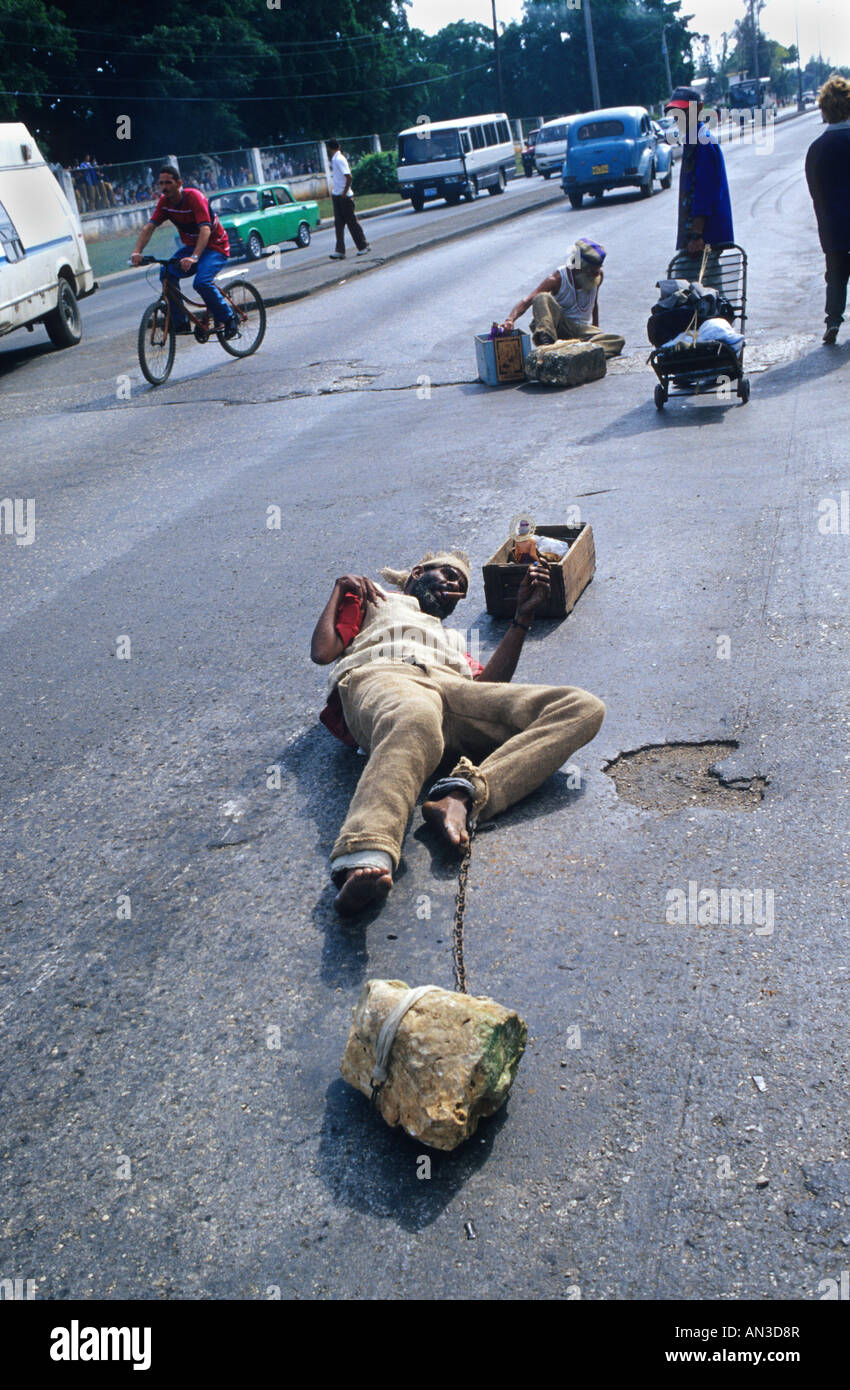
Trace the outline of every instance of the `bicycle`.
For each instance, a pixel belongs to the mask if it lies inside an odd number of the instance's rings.
[[[172,369],[176,348],[176,338],[171,308],[176,294],[192,326],[192,332],[197,342],[205,343],[214,335],[227,353],[240,358],[252,355],[262,343],[266,326],[266,310],[261,295],[248,280],[239,279],[217,286],[239,321],[235,335],[225,338],[224,329],[216,330],[206,305],[188,299],[179,288],[175,290],[166,277],[163,281],[161,296],[144,311],[138,331],[138,353],[141,369],[148,382],[155,386],[165,383]],[[140,265],[168,265],[166,260],[147,255],[140,258]],[[200,317],[193,312],[193,308],[202,310]]]

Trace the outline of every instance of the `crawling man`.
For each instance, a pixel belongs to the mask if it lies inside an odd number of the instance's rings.
[[[536,611],[547,601],[550,583],[548,566],[542,561],[530,565],[519,590],[515,618],[484,668],[471,661],[462,634],[443,625],[469,590],[470,570],[466,555],[453,551],[427,555],[409,571],[382,570],[382,576],[397,592],[389,593],[367,577],[347,574],[337,579],[312,636],[311,657],[318,665],[336,663],[322,720],[343,741],[368,751],[368,759],[331,855],[331,876],[339,890],[334,903],[341,915],[352,914],[387,896],[399,861],[406,827],[422,785],[450,751],[458,760],[451,774],[432,785],[422,815],[458,853],[468,844],[470,821],[491,818],[532,792],[598,732],[606,709],[601,701],[581,688],[510,684]]]

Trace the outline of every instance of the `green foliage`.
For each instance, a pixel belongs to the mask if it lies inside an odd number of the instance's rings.
[[[39,95],[50,89],[51,67],[58,62],[68,67],[73,64],[75,53],[75,39],[63,22],[64,17],[57,9],[41,0],[0,0],[0,34],[2,38],[2,53],[0,57],[0,91],[35,92],[36,96],[0,97],[0,121],[20,120],[27,123],[45,148],[50,145],[50,128],[39,130],[38,114],[44,107]]]
[[[356,194],[378,193],[398,191],[396,156],[391,152],[373,152],[362,157],[352,168],[352,186]]]
[[[492,29],[487,25],[458,19],[431,36],[409,26],[405,0],[314,0],[309,7],[278,0],[164,0],[59,0],[61,11],[46,0],[0,0],[0,26],[6,42],[0,55],[0,89],[33,92],[35,96],[5,99],[3,115],[25,120],[57,159],[74,163],[87,151],[103,164],[215,150],[399,130],[423,115],[436,119],[503,109],[511,116],[551,116],[592,107],[584,13],[572,0],[525,0],[523,20],[504,26],[500,38],[503,96],[497,84]],[[661,39],[665,33],[673,83],[689,82],[694,70],[690,17],[682,14],[683,0],[593,0],[594,35],[602,105],[657,103],[668,94]],[[395,180],[382,160],[356,170],[358,190],[394,188]],[[118,139],[117,117],[130,117],[131,139]]]

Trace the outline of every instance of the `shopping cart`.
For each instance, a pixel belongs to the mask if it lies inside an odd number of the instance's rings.
[[[743,370],[744,344],[737,352],[729,343],[716,342],[656,348],[648,358],[658,378],[654,394],[655,405],[661,411],[669,397],[714,394],[727,398],[734,382],[736,394],[742,405],[749,401],[750,383]],[[685,250],[678,251],[668,266],[667,278],[697,281],[720,292],[734,308],[737,329],[743,336],[746,322],[747,258],[744,249],[734,243],[721,247],[706,249],[706,254],[691,255]]]

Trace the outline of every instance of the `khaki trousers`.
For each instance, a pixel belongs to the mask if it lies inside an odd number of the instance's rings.
[[[435,771],[447,750],[461,755],[453,773],[467,778],[475,787],[474,811],[479,818],[491,818],[531,792],[599,731],[606,709],[602,701],[580,688],[473,681],[439,670],[422,671],[414,666],[370,666],[344,677],[338,688],[348,728],[369,756],[330,859],[369,848],[386,851],[397,868],[407,824],[425,779]]]
[[[536,295],[532,303],[532,319],[531,328],[533,345],[538,346],[564,339],[574,339],[597,342],[603,347],[606,357],[619,355],[623,350],[625,339],[619,335],[605,332],[584,321],[567,317],[553,295],[543,293]]]

